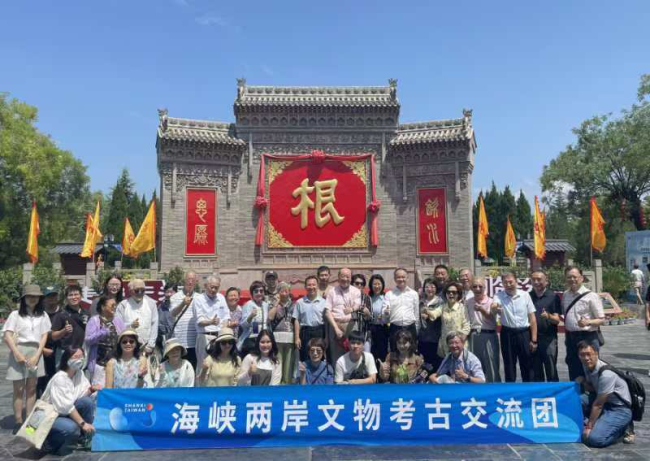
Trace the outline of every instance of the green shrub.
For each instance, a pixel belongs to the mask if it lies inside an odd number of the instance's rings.
[[[0,318],[6,318],[15,307],[17,302],[21,295],[22,289],[22,268],[16,267],[14,268],[0,270]]]
[[[603,267],[603,291],[608,292],[618,300],[623,299],[628,291],[631,287],[630,277],[627,271],[624,267],[616,266]]]

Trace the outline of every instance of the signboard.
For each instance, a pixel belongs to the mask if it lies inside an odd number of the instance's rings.
[[[484,384],[433,385],[427,384],[337,386],[275,386],[174,389],[105,389],[99,392],[95,422],[96,433],[92,440],[92,451],[99,451],[299,446],[335,444],[373,445],[551,443],[580,442],[582,427],[582,410],[576,382],[558,383]]]
[[[186,229],[185,254],[188,256],[214,256],[216,252],[216,191],[213,189],[187,189],[186,194]]]
[[[268,216],[267,243],[269,249],[294,247],[311,248],[333,247],[368,248],[367,212],[366,203],[369,182],[368,165],[369,158],[353,160],[341,160],[328,158],[316,163],[310,158],[287,160],[269,159],[267,171],[269,212]]]
[[[418,207],[417,214],[417,230],[418,254],[424,255],[431,254],[448,254],[447,228],[446,193],[445,188],[421,188],[417,190]]]

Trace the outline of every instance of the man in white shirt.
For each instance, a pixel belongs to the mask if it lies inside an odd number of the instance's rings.
[[[230,318],[230,311],[227,305],[225,298],[219,291],[221,279],[215,276],[211,276],[206,279],[205,288],[205,292],[194,299],[191,308],[194,312],[194,316],[196,320],[196,328],[197,334],[196,341],[197,373],[203,365],[203,360],[206,356],[206,347],[209,341],[208,335],[215,336],[220,330],[222,325],[227,326],[227,322]]]
[[[389,330],[390,338],[390,345],[392,352],[397,350],[395,339],[397,332],[401,330],[409,330],[413,339],[417,341],[419,328],[419,297],[418,292],[407,286],[407,279],[408,275],[406,269],[400,267],[394,271],[394,279],[396,286],[386,294],[386,298],[390,306],[390,326]]]
[[[642,305],[644,304],[642,294],[642,290],[645,280],[645,275],[642,270],[640,270],[638,264],[634,264],[631,273],[631,277],[636,298],[637,304]]]
[[[151,298],[145,295],[145,285],[143,280],[139,279],[133,279],[129,284],[129,291],[130,297],[120,302],[116,310],[116,314],[124,323],[127,328],[133,328],[138,334],[138,339],[143,346],[146,354],[150,355],[154,350],[158,332],[158,310],[155,301]]]
[[[376,382],[377,371],[374,358],[372,354],[368,352],[364,352],[364,337],[357,332],[352,332],[349,337],[350,347],[350,351],[339,358],[336,363],[335,380],[335,384],[372,384]]]
[[[175,324],[173,331],[172,336],[177,339],[187,352],[186,358],[196,370],[197,368],[197,362],[195,346],[196,344],[196,321],[193,310],[190,307],[193,300],[201,294],[195,291],[198,279],[196,272],[190,271],[185,274],[183,289],[179,291],[170,298],[170,312]]]
[[[562,299],[562,311],[564,316],[566,355],[565,360],[567,364],[569,373],[569,378],[572,382],[585,373],[579,357],[577,345],[580,341],[585,341],[592,346],[598,352],[600,345],[598,338],[599,327],[604,323],[605,317],[600,295],[591,291],[583,285],[584,279],[581,269],[570,266],[565,269],[565,281],[568,289],[564,293]]]
[[[522,382],[531,382],[533,377],[532,357],[537,348],[537,326],[535,313],[536,309],[528,292],[518,289],[516,273],[511,272],[504,272],[501,277],[505,291],[498,292],[495,296],[491,308],[499,314],[502,327],[501,332],[501,348],[504,364],[505,382],[515,382],[517,377],[516,366],[518,361]]]
[[[474,297],[474,294],[472,290],[472,284],[474,276],[470,269],[466,268],[462,268],[459,273],[459,281],[463,287],[463,291],[462,295],[463,303],[466,305],[468,300]]]

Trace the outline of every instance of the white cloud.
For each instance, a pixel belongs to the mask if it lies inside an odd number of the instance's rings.
[[[225,18],[221,16],[211,13],[207,13],[202,15],[195,18],[195,20],[199,25],[206,26],[230,27],[229,21]]]

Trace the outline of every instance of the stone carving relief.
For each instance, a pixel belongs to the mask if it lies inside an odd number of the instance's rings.
[[[218,188],[223,194],[227,193],[228,185],[228,174],[230,170],[232,176],[230,193],[236,193],[241,172],[240,168],[230,168],[226,166],[220,167],[209,167],[198,165],[186,165],[178,164],[176,172],[176,190],[180,191],[189,186],[202,187],[213,187]],[[160,167],[160,174],[162,178],[164,188],[171,191],[173,178],[173,164],[162,164]]]

